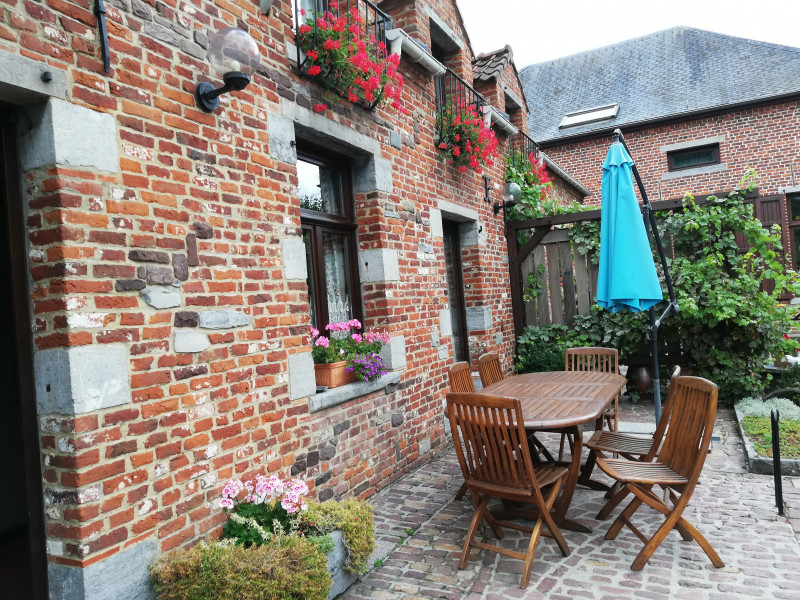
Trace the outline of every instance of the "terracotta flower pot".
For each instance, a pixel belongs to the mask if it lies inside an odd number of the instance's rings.
[[[316,386],[325,386],[329,388],[334,388],[355,381],[355,374],[346,372],[347,361],[340,361],[340,362],[325,364],[315,364]]]

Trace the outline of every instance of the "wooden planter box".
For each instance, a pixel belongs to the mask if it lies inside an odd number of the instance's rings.
[[[326,364],[315,364],[316,386],[324,386],[330,389],[355,381],[355,373],[350,373],[346,372],[347,360],[334,363]]]

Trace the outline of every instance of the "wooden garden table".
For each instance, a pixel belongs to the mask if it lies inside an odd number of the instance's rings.
[[[582,426],[586,423],[597,421],[625,386],[626,379],[619,374],[578,371],[559,371],[522,374],[509,377],[482,389],[480,393],[515,398],[520,401],[526,429],[540,431],[565,431],[574,435],[575,444],[565,485],[553,508],[553,518],[559,526],[576,531],[591,532],[589,527],[565,517],[572,498],[580,472],[582,451]],[[502,519],[524,516],[526,511],[514,511],[515,515],[495,515]]]

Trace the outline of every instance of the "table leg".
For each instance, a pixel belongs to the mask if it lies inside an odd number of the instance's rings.
[[[592,531],[589,527],[566,517],[566,513],[570,505],[576,486],[581,467],[582,441],[582,426],[577,426],[564,429],[574,436],[574,448],[571,461],[562,493],[555,503],[553,509],[553,516],[554,520],[561,528],[588,533]]]

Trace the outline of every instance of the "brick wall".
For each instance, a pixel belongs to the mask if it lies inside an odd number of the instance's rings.
[[[440,200],[477,212],[484,242],[463,249],[466,306],[488,311],[487,327],[470,331],[471,358],[487,350],[499,351],[510,369],[513,337],[503,223],[483,201],[482,178],[444,165],[434,145],[433,80],[416,66],[403,61],[405,115],[335,104],[324,118],[377,143],[381,157],[391,163],[392,191],[364,191],[355,196],[360,248],[397,251],[400,280],[363,284],[365,323],[405,337],[406,363],[397,385],[311,414],[308,398],[290,399],[289,357],[310,351],[308,295],[305,282],[285,278],[281,242],[301,235],[296,164],[276,158],[269,129],[270,115],[282,115],[287,105],[307,110],[322,97],[318,86],[292,72],[285,45],[293,41],[289,4],[279,0],[267,17],[253,4],[160,4],[112,2],[107,12],[113,72],[103,73],[92,12],[85,3],[58,2],[46,5],[9,0],[0,29],[0,52],[19,54],[66,74],[66,100],[74,108],[101,112],[112,119],[118,166],[108,169],[54,163],[24,173],[35,345],[41,358],[50,350],[77,362],[76,348],[99,349],[98,368],[117,349],[124,355],[124,381],[113,380],[117,395],[101,407],[65,415],[54,409],[40,415],[49,558],[60,565],[86,567],[147,539],[163,551],[218,534],[225,518],[215,503],[225,480],[265,471],[303,478],[317,497],[368,496],[435,452],[445,441],[442,411],[447,367],[452,363],[452,339],[438,337],[440,312],[447,304],[442,238],[432,234]],[[248,29],[262,50],[262,67],[247,90],[223,96],[221,110],[209,115],[197,109],[192,95],[196,81],[210,79],[205,53],[208,32],[233,25]],[[396,22],[426,34],[417,2]],[[455,7],[429,4],[462,37]],[[212,309],[226,323],[220,328],[201,325]],[[465,51],[454,66],[468,76],[469,52]],[[501,160],[489,172],[493,182],[503,181]],[[392,147],[390,133],[400,133],[401,148]],[[498,201],[500,183],[491,192]]]
[[[717,116],[693,119],[678,123],[625,132],[625,137],[650,198],[656,200],[659,196],[659,185],[663,199],[681,197],[687,192],[700,194],[732,189],[740,180],[746,169],[753,167],[758,171],[761,195],[777,194],[779,188],[792,185],[791,169],[792,161],[796,172],[800,166],[800,119],[798,115],[800,102],[793,101],[735,111]],[[592,191],[587,203],[599,204],[603,162],[611,140],[609,136],[580,142],[546,145],[545,151],[564,169]],[[723,170],[694,174],[671,178],[664,177],[668,172],[666,153],[662,151],[662,146],[710,138],[718,136],[726,138],[720,144],[721,161],[727,168]]]

